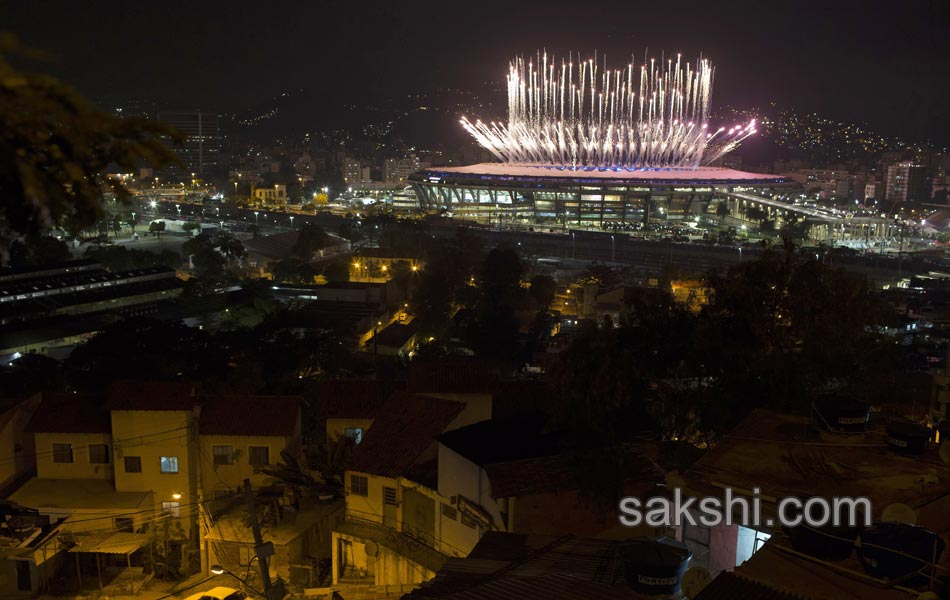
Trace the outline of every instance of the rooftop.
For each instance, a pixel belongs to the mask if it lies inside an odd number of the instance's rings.
[[[479,178],[492,179],[513,178],[542,182],[599,182],[615,184],[680,184],[685,185],[707,183],[784,183],[789,180],[781,175],[751,173],[731,169],[711,167],[691,168],[658,168],[642,169],[579,167],[499,163],[482,163],[457,167],[435,167],[417,172],[410,179],[423,182],[455,177],[468,179]]]
[[[41,403],[27,426],[26,431],[36,433],[92,433],[111,434],[111,418],[104,396],[88,394],[43,393]]]
[[[486,361],[468,360],[447,360],[443,361],[421,363],[415,362],[410,364],[408,388],[410,392],[423,393],[475,393],[488,394],[492,392],[500,378],[500,371],[501,367]]]
[[[722,497],[724,486],[748,490],[761,488],[763,513],[774,513],[775,507],[769,498],[821,496],[833,488],[837,496],[867,497],[871,500],[875,519],[891,503],[903,503],[918,509],[950,493],[950,480],[938,475],[946,468],[933,448],[922,456],[897,454],[886,445],[883,428],[873,423],[865,433],[855,435],[827,434],[815,430],[807,417],[788,415],[758,408],[741,422],[711,450],[684,472],[687,487],[695,494]],[[923,514],[921,524],[939,533],[950,528],[948,517],[929,510],[931,522],[925,522]]]
[[[146,411],[192,411],[196,400],[196,393],[194,384],[186,381],[151,381],[117,380],[110,385],[107,393],[109,406],[113,410]]]
[[[541,415],[507,420],[491,419],[456,429],[437,436],[439,442],[476,464],[480,466],[501,462],[552,455],[560,452],[562,435],[541,432],[547,418]],[[494,440],[498,443],[486,444],[485,440]]]
[[[198,432],[202,435],[262,436],[272,436],[289,437],[295,432],[300,415],[300,406],[303,399],[298,396],[220,396],[201,399],[202,406]]]
[[[633,599],[638,597],[623,580],[623,563],[616,550],[616,542],[599,539],[516,534],[490,531],[483,536],[467,558],[449,558],[434,579],[404,597],[410,600],[425,598],[510,600],[521,599],[573,598]]]
[[[400,385],[394,382],[374,380],[327,380],[320,383],[315,394],[315,402],[322,419],[335,418],[348,418],[373,419],[378,416],[385,402]]]
[[[392,323],[380,331],[374,336],[367,341],[367,345],[371,346],[375,344],[388,347],[396,348],[400,348],[406,344],[418,331],[418,327],[413,323],[406,324],[396,323]]]
[[[409,394],[397,394],[389,399],[383,406],[378,416],[350,457],[347,469],[384,477],[396,478],[405,474],[434,442],[435,438],[446,429],[465,407],[462,403]]]
[[[722,572],[706,587],[699,594],[695,600],[735,600],[739,599],[748,600],[813,600],[804,596],[784,592],[739,576],[731,572]]]
[[[144,507],[152,492],[116,492],[110,481],[99,479],[49,479],[35,478],[30,480],[10,496],[10,500],[22,506],[36,509],[97,510],[111,510],[138,509]]]

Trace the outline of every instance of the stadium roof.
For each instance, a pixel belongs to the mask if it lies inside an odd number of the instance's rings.
[[[469,180],[474,178],[493,179],[517,179],[541,182],[550,181],[590,182],[620,184],[665,184],[677,185],[741,183],[790,183],[789,179],[781,175],[752,173],[732,169],[709,167],[690,169],[657,168],[651,169],[604,168],[582,167],[575,168],[550,165],[523,165],[503,163],[482,163],[457,167],[440,167],[421,170],[411,177],[411,181],[439,183],[438,179],[450,179],[454,177]]]

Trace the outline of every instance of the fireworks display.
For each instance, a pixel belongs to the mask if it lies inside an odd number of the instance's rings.
[[[501,161],[516,164],[550,165],[569,168],[644,169],[665,168],[688,169],[708,164],[735,148],[742,140],[755,132],[755,120],[727,129],[711,130],[708,125],[714,69],[707,59],[698,59],[693,66],[679,58],[648,62],[636,68],[632,61],[623,70],[610,70],[595,58],[574,62],[573,58],[559,60],[540,52],[535,61],[518,58],[511,62],[507,78],[508,100],[508,124],[475,122],[462,118],[461,123],[479,143]]]

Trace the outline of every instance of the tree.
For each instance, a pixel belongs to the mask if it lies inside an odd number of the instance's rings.
[[[329,241],[329,237],[321,227],[308,223],[298,229],[298,238],[292,249],[296,257],[306,261],[313,260],[313,255],[328,245]]]
[[[158,169],[177,160],[162,138],[167,137],[179,143],[182,138],[178,132],[155,121],[116,118],[95,108],[70,87],[48,76],[16,69],[3,58],[4,54],[17,54],[27,59],[37,59],[40,54],[20,48],[15,39],[8,35],[0,37],[0,198],[0,221],[6,225],[0,233],[0,264],[8,262],[10,244],[15,237],[25,235],[35,236],[58,226],[74,234],[99,222],[106,215],[102,190],[111,189],[119,203],[126,203],[131,194],[119,179],[105,177],[106,168],[114,165],[124,172],[133,171],[145,163]]]
[[[38,266],[67,261],[71,259],[71,253],[66,243],[56,238],[46,235],[34,235],[22,240],[16,240],[10,245],[9,260],[9,265],[15,267]]]
[[[193,236],[195,231],[201,231],[201,224],[195,221],[186,221],[182,226],[182,230],[191,236]]]
[[[726,199],[721,199],[718,204],[716,209],[716,213],[720,220],[720,227],[724,226],[725,219],[731,212]]]
[[[548,309],[554,300],[557,286],[553,278],[547,275],[537,275],[531,279],[530,284],[529,293],[538,306],[540,310],[544,311]]]
[[[290,257],[270,263],[270,269],[275,279],[279,281],[291,283],[313,283],[314,276],[315,274],[309,262],[303,260],[295,257]]]
[[[328,261],[322,273],[329,283],[336,283],[349,281],[349,277],[350,273],[349,268],[349,262],[345,259],[333,259],[335,260]]]

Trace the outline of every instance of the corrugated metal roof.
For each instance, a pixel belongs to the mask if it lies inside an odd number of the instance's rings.
[[[718,577],[697,595],[695,600],[811,600],[807,597],[795,594],[786,593],[756,582],[739,577],[730,572],[722,572]]]
[[[608,584],[589,581],[569,574],[558,573],[540,577],[505,576],[487,580],[480,584],[467,589],[447,592],[441,591],[437,585],[429,589],[423,587],[404,597],[410,599],[434,597],[449,600],[597,600],[632,600],[644,598],[624,584]]]
[[[72,552],[114,554],[131,554],[148,543],[148,535],[120,532],[104,532],[77,538],[77,544],[68,551]]]
[[[398,477],[407,471],[464,408],[462,403],[411,394],[396,394],[385,403],[375,421],[350,457],[348,469],[385,477]]]

